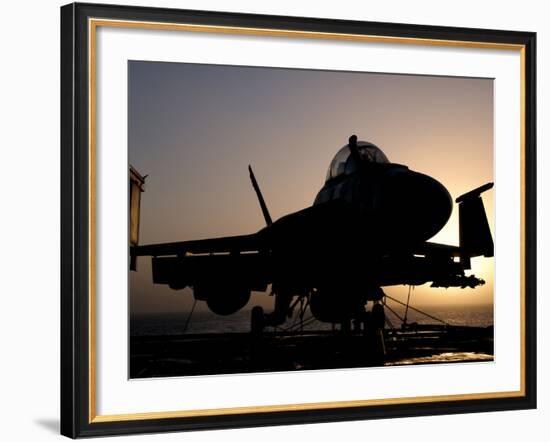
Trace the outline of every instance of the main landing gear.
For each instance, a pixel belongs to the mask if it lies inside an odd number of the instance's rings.
[[[385,355],[384,332],[383,332],[386,321],[386,317],[383,304],[379,301],[374,301],[371,311],[363,311],[352,318],[340,322],[340,330],[343,336],[351,336],[363,335],[367,341],[371,352],[377,355]],[[266,314],[261,306],[254,306],[251,312],[251,335],[255,338],[260,338],[265,327],[274,327],[282,325],[290,314],[291,308],[292,295],[286,295],[282,293],[277,293],[275,300],[275,307],[272,313]]]

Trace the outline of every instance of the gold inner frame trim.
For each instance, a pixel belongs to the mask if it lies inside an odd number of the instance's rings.
[[[89,146],[89,286],[89,403],[88,421],[92,423],[224,415],[237,415],[251,413],[266,413],[286,411],[311,410],[435,402],[508,398],[525,396],[525,256],[525,125],[526,88],[525,73],[525,45],[483,42],[353,34],[223,26],[104,19],[88,18],[88,40]],[[216,33],[227,34],[316,39],[381,43],[507,50],[518,51],[520,55],[520,119],[520,161],[521,175],[520,192],[521,196],[520,261],[520,390],[514,391],[478,393],[344,401],[238,407],[211,409],[193,409],[187,410],[105,415],[96,415],[96,287],[95,283],[96,267],[96,216],[96,78],[96,31],[99,26],[107,27]]]

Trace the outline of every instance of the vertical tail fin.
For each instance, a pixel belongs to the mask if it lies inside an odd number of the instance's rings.
[[[470,257],[481,256],[490,257],[494,256],[494,244],[481,195],[484,192],[492,188],[495,183],[488,183],[464,194],[457,198],[456,201],[459,205],[459,231],[460,245],[463,255],[461,259],[469,261]]]
[[[272,220],[266,205],[262,194],[250,165],[249,164],[248,168],[251,181],[254,189],[257,195],[258,200],[265,220],[268,226],[272,224]]]

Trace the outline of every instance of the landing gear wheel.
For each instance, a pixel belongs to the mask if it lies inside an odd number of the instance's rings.
[[[261,335],[264,327],[264,309],[260,306],[255,306],[251,311],[251,333],[254,335]]]

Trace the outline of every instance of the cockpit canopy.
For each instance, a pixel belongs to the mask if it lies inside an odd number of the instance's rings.
[[[352,156],[348,143],[338,151],[332,161],[327,172],[326,181],[330,180],[342,175],[348,175],[358,170],[358,161]],[[357,141],[358,152],[362,162],[371,163],[381,163],[386,164],[390,163],[386,156],[379,147],[369,142],[361,141]]]

